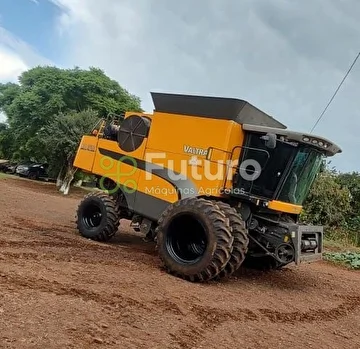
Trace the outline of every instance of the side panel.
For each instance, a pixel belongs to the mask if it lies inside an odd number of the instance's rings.
[[[157,220],[169,204],[177,200],[176,194],[172,185],[161,177],[153,176],[149,181],[146,176],[146,170],[148,166],[142,159],[137,159],[113,149],[106,149],[103,144],[103,148],[99,148],[98,160],[95,163],[93,172],[105,178],[109,178],[116,182],[125,196],[127,203],[129,209],[134,212],[150,219]],[[147,179],[144,183],[142,179]],[[103,168],[105,163],[106,168]]]
[[[220,120],[169,114],[163,113],[155,113],[152,118],[152,125],[149,135],[148,148],[155,150],[164,151],[171,153],[183,154],[184,152],[201,157],[206,157],[205,151],[211,146],[227,150],[228,146],[228,129],[230,124],[235,123],[227,120]]]
[[[92,172],[94,162],[97,149],[98,138],[95,136],[91,136],[87,135],[82,137],[80,144],[75,157],[73,165],[76,167],[88,172]]]
[[[152,125],[150,131],[146,154],[146,161],[158,164],[168,170],[166,174],[177,188],[182,197],[201,195],[221,196],[227,176],[228,164],[234,145],[240,145],[243,139],[240,126],[233,121],[212,119],[160,113],[155,113],[152,119]],[[141,185],[149,187],[149,181],[145,182],[141,176]],[[179,179],[178,174],[183,174],[183,180]],[[208,156],[210,148],[211,156]]]
[[[109,178],[120,185],[125,186],[130,194],[136,191],[140,171],[137,164],[137,158],[142,158],[146,147],[146,138],[143,142],[140,147],[133,152],[130,153],[122,152],[119,147],[117,142],[104,139],[99,139],[97,152],[96,153],[93,169],[93,173],[101,176],[100,185],[101,187],[104,179]],[[131,195],[131,200],[135,201],[135,196]],[[133,205],[134,202],[129,202],[129,205]]]

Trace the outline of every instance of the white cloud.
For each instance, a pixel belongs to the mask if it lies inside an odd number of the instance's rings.
[[[0,83],[12,82],[16,83],[19,75],[24,71],[28,69],[28,67],[22,58],[17,53],[10,49],[6,46],[2,44],[2,41],[0,41]],[[6,115],[0,111],[0,122],[4,122],[6,119]]]
[[[19,75],[24,71],[28,69],[27,65],[24,62],[17,54],[8,50],[0,45],[0,82],[6,82],[10,81],[12,82],[16,82]]]
[[[4,28],[0,27],[0,83],[13,82],[17,82],[19,75],[30,68],[39,65],[53,65],[52,62],[43,57],[32,48],[32,47],[22,40],[18,38]],[[4,114],[0,112],[0,122],[4,121],[6,118]]]
[[[28,44],[4,28],[0,26],[0,47],[4,50],[9,53],[10,52],[20,58],[24,63],[27,67],[31,67],[39,65],[53,65],[54,63],[49,60],[45,58],[32,47]]]

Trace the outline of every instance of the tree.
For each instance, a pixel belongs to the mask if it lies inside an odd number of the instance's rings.
[[[46,157],[50,164],[49,171],[54,177],[57,173],[57,184],[60,188],[61,191],[67,194],[69,190],[71,181],[73,180],[76,170],[73,166],[73,160],[80,141],[82,136],[89,133],[99,120],[97,113],[92,110],[87,110],[77,113],[71,113],[64,115],[58,115],[54,117],[53,122],[40,129],[38,137],[42,145],[46,150]]]
[[[97,113],[98,117],[103,117],[110,113],[120,114],[128,110],[137,111],[142,111],[140,99],[122,88],[119,83],[109,78],[101,69],[93,68],[84,71],[78,68],[70,69],[62,69],[55,67],[35,67],[21,74],[19,78],[19,84],[9,83],[0,85],[0,110],[6,114],[13,137],[12,141],[16,146],[18,157],[22,159],[32,158],[39,160],[46,158],[46,149],[39,146],[39,130],[52,124],[57,116],[61,117],[65,115],[77,113],[90,109]]]
[[[54,175],[58,173],[66,162],[68,158],[74,155],[82,136],[86,134],[89,134],[93,126],[98,122],[99,118],[96,112],[90,109],[77,113],[71,113],[64,115],[60,114],[54,117],[52,122],[42,128],[39,132],[37,137],[42,147],[45,147],[45,156],[50,165],[50,170]]]
[[[315,182],[304,205],[304,211],[302,215],[302,220],[313,224],[336,228],[344,226],[346,223],[346,217],[351,209],[351,197],[350,192],[347,187],[343,187],[336,181],[337,175],[329,170],[325,170],[324,172],[320,173]]]
[[[357,172],[353,172],[351,173],[341,173],[337,176],[336,180],[339,185],[343,187],[348,189],[350,193],[350,202],[351,208],[346,219],[347,223],[348,229],[357,233],[360,231],[360,174]]]
[[[324,225],[329,233],[330,237],[336,240],[346,240],[347,243],[360,243],[360,176],[359,172],[341,173],[334,169],[330,170],[326,168],[325,175],[320,177],[313,189],[305,205],[305,211],[303,215],[307,219],[313,224],[320,224]],[[320,215],[322,219],[318,220]]]
[[[13,154],[14,156],[16,150],[15,145],[14,138],[10,128],[6,123],[0,123],[0,158],[9,159],[13,158]]]
[[[2,111],[7,115],[11,115],[12,113],[11,107],[14,100],[19,94],[20,92],[20,86],[14,83],[7,83],[5,84],[0,84],[0,111]]]
[[[338,184],[344,187],[348,188],[351,194],[351,200],[352,206],[354,210],[360,213],[360,174],[357,172],[354,172],[350,173],[341,173],[337,176],[336,180]]]

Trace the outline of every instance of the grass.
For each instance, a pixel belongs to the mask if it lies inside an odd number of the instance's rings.
[[[324,243],[324,247],[325,251],[323,257],[327,261],[331,263],[345,267],[348,269],[356,270],[360,270],[360,247],[356,247],[356,246],[340,242],[339,241],[325,240]]]
[[[342,242],[331,240],[324,240],[324,246],[325,252],[342,252],[347,251],[356,252],[360,253],[360,247],[357,247],[352,244]]]

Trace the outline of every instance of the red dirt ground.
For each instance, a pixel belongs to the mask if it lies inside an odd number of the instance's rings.
[[[360,273],[346,270],[321,262],[269,273],[242,271],[232,280],[205,285],[189,283],[168,275],[162,270],[153,243],[146,243],[124,223],[115,239],[107,244],[96,243],[79,236],[74,227],[74,218],[77,205],[84,192],[79,190],[67,197],[58,194],[53,184],[46,184],[3,177],[0,181],[1,226],[0,247],[0,348],[48,349],[61,348],[160,348],[285,348],[335,348],[360,349]]]

